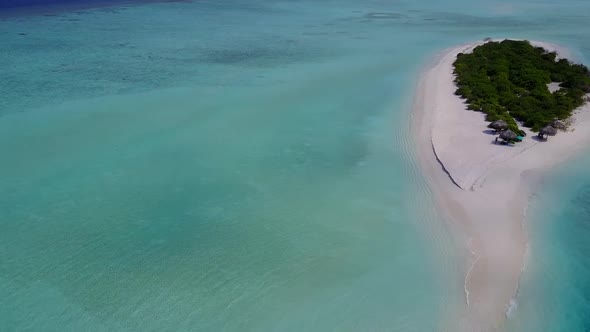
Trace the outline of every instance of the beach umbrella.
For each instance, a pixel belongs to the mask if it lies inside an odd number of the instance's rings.
[[[562,121],[558,120],[553,120],[555,121],[551,122],[550,126],[556,129],[566,130],[566,126]]]
[[[540,133],[544,135],[548,135],[553,136],[557,134],[557,129],[551,126],[546,126],[541,129]]]
[[[504,140],[507,141],[512,141],[516,139],[517,138],[517,134],[510,130],[506,130],[501,133],[499,137]]]
[[[508,125],[506,121],[502,120],[496,120],[498,121],[494,121],[489,124],[488,127],[497,130],[503,130],[508,128]]]

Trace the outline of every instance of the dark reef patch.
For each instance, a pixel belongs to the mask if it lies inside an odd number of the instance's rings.
[[[203,52],[200,58],[203,61],[207,63],[231,65],[243,65],[283,63],[288,61],[297,55],[295,50],[287,48],[276,48],[254,47],[247,48],[225,49],[208,50]]]
[[[364,18],[373,19],[394,19],[392,20],[399,19],[407,17],[406,16],[400,13],[390,12],[371,12],[364,15]]]

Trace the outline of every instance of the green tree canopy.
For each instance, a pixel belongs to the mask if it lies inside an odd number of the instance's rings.
[[[564,119],[570,116],[573,110],[585,102],[585,95],[590,92],[590,72],[586,66],[571,63],[568,59],[557,59],[557,54],[532,45],[527,41],[517,41],[505,40],[501,42],[489,42],[475,48],[472,53],[466,54],[460,53],[454,63],[455,82],[457,86],[456,94],[466,99],[469,109],[484,112],[488,121],[505,120],[513,131],[522,133],[515,119],[536,132],[555,119]],[[559,81],[561,90],[551,93],[548,88],[547,84]]]

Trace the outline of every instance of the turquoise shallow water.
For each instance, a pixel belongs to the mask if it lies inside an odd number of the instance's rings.
[[[590,262],[588,256],[590,249],[590,179],[587,171],[590,164],[590,159],[587,154],[573,160],[569,163],[560,167],[542,181],[541,187],[550,190],[542,190],[532,199],[527,222],[531,234],[530,253],[522,279],[521,287],[518,298],[518,306],[509,325],[509,331],[587,331],[590,326]]]
[[[580,1],[523,3],[448,1],[401,1],[180,2],[56,12],[50,16],[21,15],[0,21],[0,59],[3,77],[0,87],[0,228],[0,329],[8,331],[151,330],[249,331],[435,331],[463,300],[462,260],[453,256],[455,245],[432,205],[431,196],[416,168],[409,129],[412,90],[422,65],[436,52],[459,43],[487,37],[511,36],[556,42],[569,47],[582,59],[590,58],[589,32],[581,28],[587,21],[590,6]],[[532,293],[523,285],[521,307],[510,321],[523,329],[542,316],[558,331],[567,331],[568,315],[540,316]],[[579,292],[556,288],[542,296],[543,301],[560,292],[568,311],[581,318],[570,326],[585,326]],[[531,267],[530,287],[549,282]],[[547,254],[548,270],[562,261],[557,254]],[[583,264],[578,255],[569,255],[571,272]],[[565,252],[583,250],[563,241],[556,247]],[[573,272],[556,276],[563,286],[577,273]],[[579,226],[575,222],[561,226],[566,234]],[[540,240],[546,235],[541,227],[534,236]],[[570,220],[584,219],[581,213]]]

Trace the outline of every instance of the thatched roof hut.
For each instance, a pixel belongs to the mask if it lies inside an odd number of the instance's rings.
[[[505,130],[498,136],[505,141],[515,141],[518,135],[512,131],[510,130]]]
[[[545,126],[547,127],[543,127],[540,131],[540,133],[544,135],[548,135],[553,136],[557,134],[557,129],[551,126]]]
[[[556,129],[566,130],[567,126],[566,128],[566,124],[559,120],[553,120],[555,121],[551,122],[550,126]]]
[[[508,125],[506,121],[502,120],[497,120],[492,122],[487,126],[490,128],[497,130],[504,130],[508,128]]]

